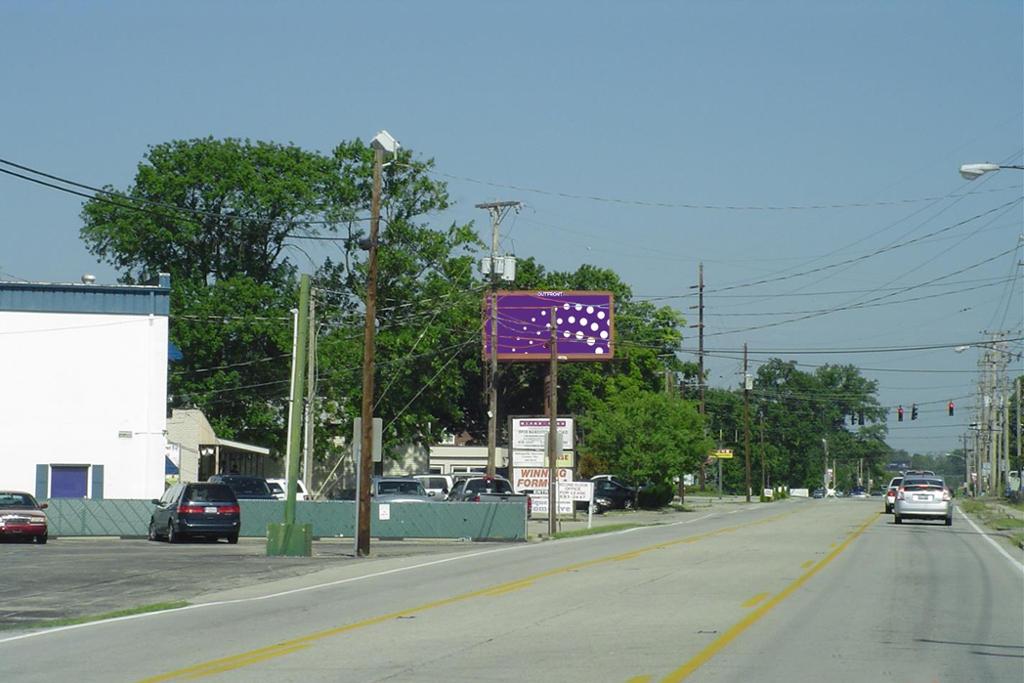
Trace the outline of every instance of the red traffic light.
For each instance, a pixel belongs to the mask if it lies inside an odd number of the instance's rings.
[[[904,410],[901,404],[897,409],[897,411],[898,421],[902,422],[904,417]]]
[[[950,416],[954,416],[954,413],[955,405],[953,401],[949,401],[948,406],[948,415]]]

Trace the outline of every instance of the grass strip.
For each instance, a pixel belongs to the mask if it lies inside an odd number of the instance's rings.
[[[181,608],[189,605],[188,601],[173,601],[145,605],[93,615],[88,615],[56,619],[49,619],[13,624],[0,624],[0,630],[61,627],[111,619],[139,614],[162,611]]]

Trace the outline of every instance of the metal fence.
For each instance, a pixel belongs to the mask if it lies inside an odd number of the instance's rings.
[[[506,503],[403,503],[381,504],[373,503],[371,518],[371,536],[384,539],[409,538],[463,538],[476,540],[526,541],[526,506]],[[50,536],[102,536],[141,537],[146,535],[153,505],[149,500],[125,500],[51,499],[47,511]],[[353,537],[355,529],[355,501],[296,501],[296,522],[313,524],[313,537]],[[265,537],[268,523],[283,521],[285,501],[242,500],[240,536]]]

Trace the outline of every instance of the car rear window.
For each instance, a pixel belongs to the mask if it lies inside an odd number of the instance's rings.
[[[26,507],[32,508],[37,507],[36,502],[30,495],[21,493],[11,492],[0,492],[0,507],[17,507],[21,508]]]
[[[904,479],[903,488],[944,488],[944,481],[940,479],[922,478],[915,478],[911,479]]]
[[[236,501],[235,495],[231,488],[222,484],[193,484],[188,486],[184,498],[191,501],[200,502],[232,501]]]
[[[468,491],[474,493],[486,492],[504,494],[513,492],[510,484],[506,480],[496,479],[493,480],[479,479],[468,481],[466,488]]]
[[[267,496],[271,495],[269,487],[265,480],[256,478],[240,477],[239,478],[223,479],[224,483],[228,485],[238,495],[256,495]]]
[[[422,486],[418,481],[380,481],[378,484],[378,493],[382,495],[400,494],[411,495],[425,495],[425,491]]]

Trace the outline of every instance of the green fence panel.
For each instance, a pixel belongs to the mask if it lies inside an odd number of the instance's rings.
[[[371,536],[386,539],[409,538],[465,538],[476,540],[526,541],[526,514],[524,505],[501,503],[394,503],[381,505],[373,503],[371,517]],[[105,536],[142,537],[147,534],[150,517],[154,507],[149,500],[124,500],[52,499],[47,510],[50,536]],[[296,501],[296,522],[312,524],[314,537],[353,537],[355,533],[355,501]],[[282,522],[284,515],[284,501],[242,500],[240,536],[265,537],[268,523]]]

